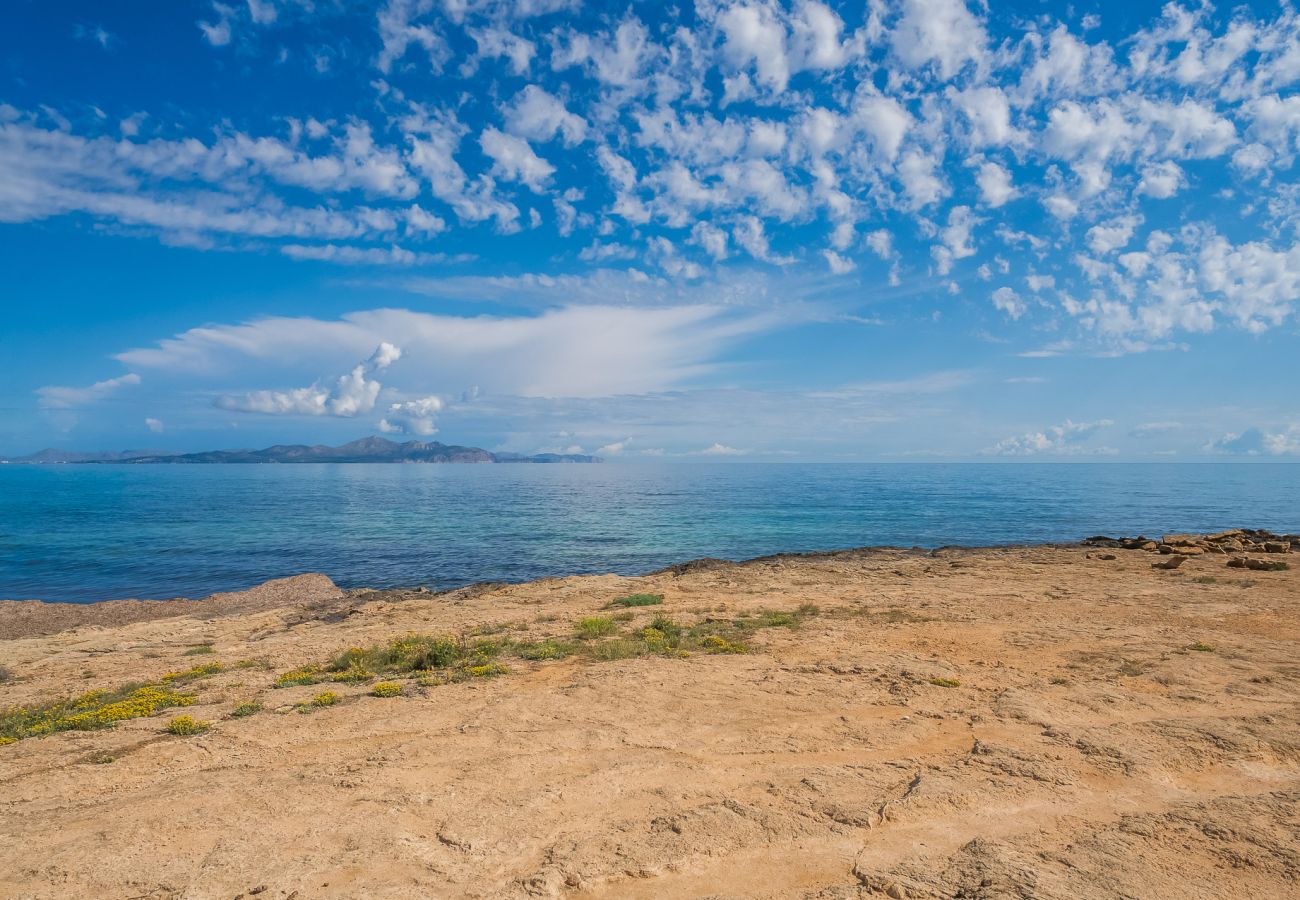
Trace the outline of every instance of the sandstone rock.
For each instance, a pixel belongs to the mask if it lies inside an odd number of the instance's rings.
[[[1239,540],[1232,539],[1223,541],[1218,544],[1219,548],[1224,552],[1241,552],[1244,548],[1242,542]]]
[[[1152,567],[1158,569],[1169,570],[1176,569],[1186,561],[1187,557],[1183,555],[1179,555],[1175,554],[1163,562],[1152,563]]]
[[[1265,552],[1270,553],[1289,553],[1291,548],[1289,543],[1277,542],[1266,542],[1263,546]]]
[[[1247,561],[1245,557],[1234,557],[1227,561],[1227,567],[1234,568],[1245,568]]]
[[[1163,536],[1163,543],[1176,546],[1190,546],[1205,540],[1205,535],[1186,534],[1172,534]]]
[[[1176,546],[1172,548],[1172,552],[1177,555],[1190,556],[1201,555],[1206,551],[1199,546]]]
[[[1206,536],[1206,539],[1210,541],[1220,541],[1240,537],[1244,532],[1240,529],[1231,529]]]

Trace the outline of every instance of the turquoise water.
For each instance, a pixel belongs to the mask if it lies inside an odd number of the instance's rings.
[[[477,581],[519,581],[547,575],[600,572],[639,573],[700,556],[743,558],[770,553],[880,545],[994,544],[1077,540],[1092,534],[1213,530],[1242,525],[1300,532],[1300,464],[1179,465],[697,464],[511,465],[0,466],[0,597],[82,601],[129,597],[202,596],[304,571],[324,571],[344,586],[430,586],[440,590]]]

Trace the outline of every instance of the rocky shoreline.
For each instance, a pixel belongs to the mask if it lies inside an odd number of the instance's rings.
[[[1232,529],[1211,534],[1166,534],[1158,540],[1140,535],[1135,537],[1114,537],[1099,535],[1084,540],[1082,544],[1089,547],[1158,553],[1172,558],[1152,564],[1154,568],[1177,569],[1187,557],[1218,554],[1230,556],[1225,566],[1262,571],[1278,571],[1289,567],[1288,563],[1276,559],[1276,555],[1300,551],[1300,534],[1277,534],[1266,530],[1252,529]],[[1114,559],[1114,555],[1096,554],[1096,557]]]

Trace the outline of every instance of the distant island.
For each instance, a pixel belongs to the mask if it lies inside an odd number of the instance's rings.
[[[157,450],[80,452],[49,448],[26,456],[0,459],[2,463],[34,465],[69,464],[158,464],[359,463],[600,463],[602,458],[594,455],[547,453],[528,455],[513,453],[496,453],[479,448],[418,441],[396,442],[378,437],[368,437],[335,447],[324,445],[277,445],[258,450],[244,449],[178,453]]]

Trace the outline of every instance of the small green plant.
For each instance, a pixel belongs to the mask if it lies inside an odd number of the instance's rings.
[[[1198,641],[1185,648],[1191,651],[1200,652],[1214,652],[1215,648],[1213,646],[1200,641]]]
[[[377,697],[396,697],[402,694],[403,688],[401,684],[397,682],[390,681],[375,684],[372,689],[372,694]]]
[[[611,618],[598,616],[580,618],[575,626],[575,632],[580,639],[592,639],[609,635],[617,631],[617,626]]]
[[[185,650],[182,655],[189,656],[211,654],[215,652],[213,645],[209,643],[197,645]]]
[[[339,695],[331,691],[327,691],[318,695],[311,700],[311,704],[316,707],[326,707],[331,706],[337,703],[339,699]]]
[[[550,640],[544,640],[536,642],[522,642],[514,645],[514,652],[523,659],[533,661],[562,659],[572,654],[573,648],[571,644]]]
[[[196,719],[189,715],[181,715],[170,720],[165,729],[170,734],[181,736],[193,736],[207,731],[211,726],[210,722]]]
[[[659,594],[639,593],[619,598],[611,602],[608,606],[610,608],[623,608],[659,605],[663,603],[663,596]]]
[[[719,635],[710,635],[702,640],[701,647],[706,653],[725,654],[742,654],[747,652],[747,648],[741,644],[727,640]]]
[[[225,668],[222,663],[214,661],[210,663],[204,663],[196,665],[187,670],[168,673],[161,680],[166,683],[185,682],[207,677],[224,672]]]
[[[4,736],[0,736],[0,746],[6,746],[15,743],[17,739],[12,737]]]
[[[488,663],[483,665],[469,666],[462,670],[456,670],[459,672],[463,672],[470,678],[490,678],[507,674],[509,670],[506,666],[498,663]]]
[[[306,666],[283,673],[278,677],[273,686],[279,688],[317,684],[321,679],[320,667],[316,666]]]
[[[251,716],[261,711],[262,707],[259,701],[251,700],[239,704],[231,711],[231,716],[237,718]]]
[[[960,682],[956,679],[941,677],[934,677],[928,680],[930,684],[947,688],[956,688],[960,686]]]

